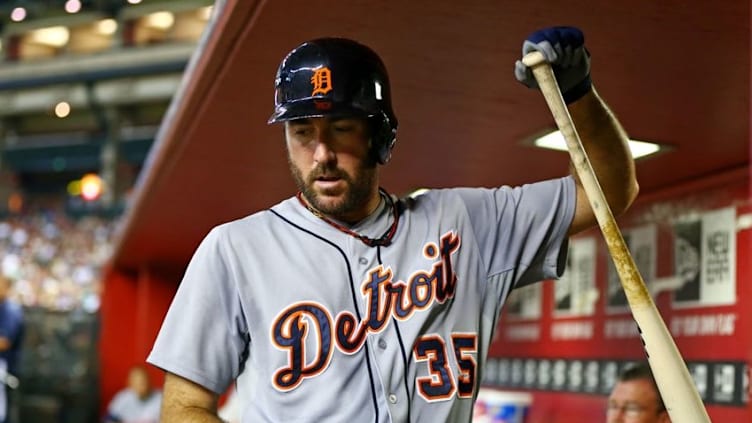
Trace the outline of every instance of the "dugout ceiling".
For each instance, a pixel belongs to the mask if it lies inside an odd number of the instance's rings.
[[[537,2],[424,0],[402,2],[333,0],[324,2],[229,0],[218,2],[216,20],[199,49],[164,121],[122,225],[112,264],[124,269],[148,266],[181,268],[211,226],[267,207],[289,196],[295,190],[288,174],[280,128],[265,125],[272,110],[273,80],[277,65],[285,53],[305,39],[323,36],[343,36],[358,39],[379,51],[391,73],[395,110],[401,122],[393,161],[382,170],[383,187],[400,194],[419,187],[518,184],[565,174],[569,157],[564,153],[539,150],[522,144],[524,139],[554,124],[541,95],[518,84],[512,72],[524,36],[539,27],[565,23],[583,28],[592,57],[592,74],[596,87],[613,108],[632,137],[671,145],[674,150],[638,162],[638,176],[644,193],[655,192],[681,183],[749,165],[750,61],[750,6],[747,0],[712,2],[625,0],[606,2],[542,0]]]

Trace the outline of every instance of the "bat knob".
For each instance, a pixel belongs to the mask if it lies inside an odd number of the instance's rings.
[[[533,68],[538,66],[542,64],[546,64],[547,62],[544,55],[538,51],[535,51],[525,54],[521,60],[524,65]]]

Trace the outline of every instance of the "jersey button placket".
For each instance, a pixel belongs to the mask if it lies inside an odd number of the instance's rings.
[[[378,345],[382,350],[386,349],[387,345],[386,341],[383,339],[379,339],[378,341]]]
[[[397,402],[397,395],[393,394],[395,393],[390,393],[392,394],[389,394],[388,399],[391,404],[396,404]]]

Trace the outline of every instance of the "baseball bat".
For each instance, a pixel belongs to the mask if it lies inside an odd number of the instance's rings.
[[[690,423],[701,423],[710,422],[707,412],[681,355],[656,306],[641,276],[627,247],[595,174],[565,103],[551,67],[541,52],[536,51],[525,55],[521,61],[531,69],[559,129],[565,138],[570,157],[582,185],[585,191],[607,245],[611,257],[614,263],[627,298],[631,312],[640,332],[647,358],[666,408],[673,422]]]

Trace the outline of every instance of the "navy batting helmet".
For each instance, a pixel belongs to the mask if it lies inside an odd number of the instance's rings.
[[[382,164],[388,161],[396,141],[397,119],[392,110],[389,81],[385,66],[377,54],[368,47],[348,39],[338,38],[322,38],[303,43],[291,51],[279,65],[275,82],[275,110],[268,122],[272,123],[311,117],[361,116],[368,118],[372,126],[372,149],[376,159]]]

